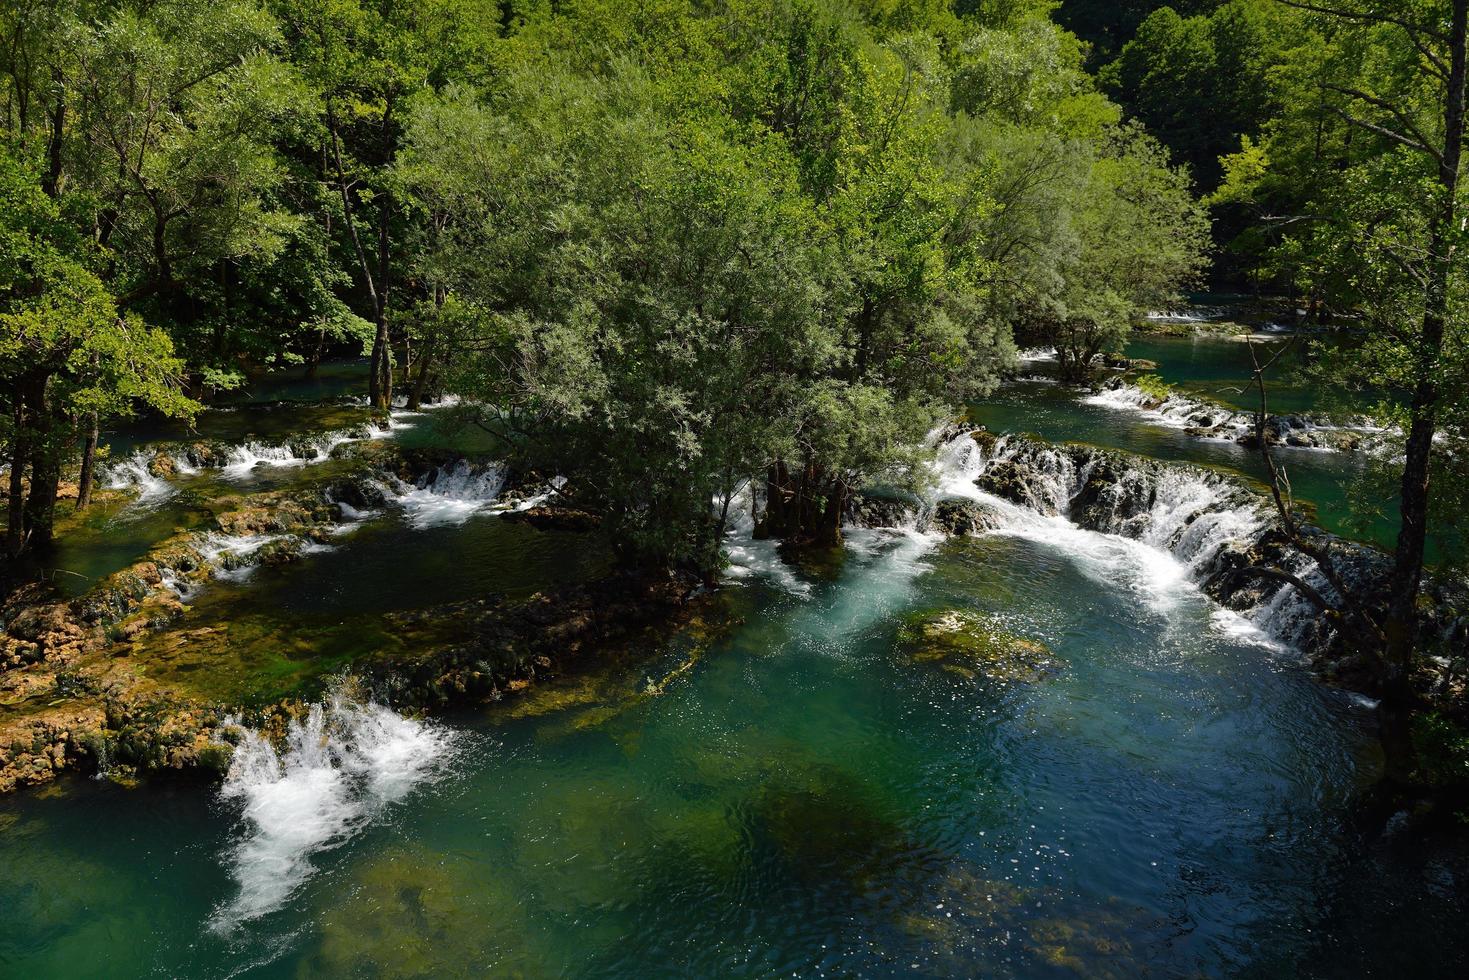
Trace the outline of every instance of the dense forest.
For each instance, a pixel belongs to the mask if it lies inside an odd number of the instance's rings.
[[[604,537],[613,567],[716,591],[731,569],[730,539],[750,512],[750,540],[780,542],[787,557],[834,549],[878,507],[943,498],[952,436],[1049,358],[1065,398],[1129,398],[1205,439],[1232,425],[1262,518],[1249,549],[1211,540],[1203,591],[1226,605],[1299,603],[1340,682],[1374,696],[1391,800],[1442,798],[1464,813],[1469,745],[1464,687],[1464,514],[1469,511],[1469,283],[1463,263],[1467,0],[214,0],[8,0],[0,11],[0,451],[8,504],[1,595],[56,576],[55,546],[104,494],[103,475],[130,451],[109,438],[150,424],[190,426],[268,379],[366,359],[357,392],[374,426],[433,407],[439,428],[490,440],[500,473],[555,477],[556,498]],[[1156,545],[1107,485],[1165,478],[1076,447],[1094,436],[1080,430],[966,478],[964,486]],[[1272,312],[1285,341],[1249,329],[1230,342],[1248,359],[1223,401],[1194,403],[1126,352],[1135,338],[1207,295]],[[1309,428],[1350,431],[1354,461],[1333,486],[1345,515],[1328,528],[1292,448],[1331,449]],[[1352,408],[1331,423],[1275,407],[1281,386]],[[1168,548],[1217,531],[1218,514],[1182,520]],[[1046,407],[1011,417],[1013,434],[1047,432]],[[1074,483],[1057,506],[1034,487],[1062,470]],[[45,662],[34,643],[13,660]],[[1141,511],[1167,494],[1150,484]]]

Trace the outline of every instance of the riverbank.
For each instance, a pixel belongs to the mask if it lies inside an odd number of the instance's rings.
[[[0,792],[42,784],[65,772],[102,773],[124,782],[168,772],[220,779],[230,766],[230,727],[243,717],[259,730],[284,732],[331,675],[351,674],[373,695],[403,710],[422,711],[499,700],[565,668],[589,650],[614,647],[644,630],[667,630],[698,612],[691,581],[620,573],[525,596],[479,598],[376,616],[372,642],[344,655],[258,663],[232,643],[228,631],[192,621],[192,602],[219,580],[243,581],[257,568],[280,568],[328,548],[388,506],[390,494],[439,518],[492,504],[531,527],[575,528],[571,534],[590,534],[596,516],[568,504],[547,506],[542,482],[522,488],[497,464],[375,441],[329,437],[323,459],[342,464],[300,488],[210,498],[206,528],[178,532],[89,591],[68,600],[40,584],[13,594],[4,607],[0,654]],[[912,527],[960,536],[995,532],[1025,521],[1005,506],[1159,549],[1181,561],[1196,585],[1242,623],[1308,655],[1321,678],[1372,697],[1376,671],[1344,653],[1335,634],[1301,597],[1283,583],[1232,574],[1262,561],[1293,569],[1318,588],[1327,587],[1310,562],[1289,552],[1261,495],[1218,471],[1166,464],[1113,450],[957,429],[939,446],[938,495],[929,506],[872,498],[855,504],[848,523],[869,527]],[[1451,669],[1451,652],[1468,631],[1462,595],[1434,585],[1438,613],[1425,619],[1421,646],[1444,652],[1422,657],[1417,688],[1447,723],[1465,725],[1464,690]],[[228,467],[234,454],[228,447],[178,444],[155,447],[129,466],[164,484],[186,468]],[[1364,583],[1382,572],[1384,558],[1369,548],[1324,535],[1351,582]],[[146,482],[137,498],[164,491]]]

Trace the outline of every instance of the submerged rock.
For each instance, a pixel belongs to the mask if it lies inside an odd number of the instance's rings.
[[[502,516],[503,520],[527,524],[538,529],[552,529],[576,531],[593,531],[601,525],[601,517],[589,511],[571,507],[548,505],[538,505],[523,509],[506,511]]]
[[[998,626],[989,618],[968,610],[948,609],[918,613],[910,617],[899,627],[898,642],[914,663],[937,663],[947,670],[970,678],[980,675],[1002,683],[1036,683],[1060,668],[1060,662],[1044,644],[1015,635]]]

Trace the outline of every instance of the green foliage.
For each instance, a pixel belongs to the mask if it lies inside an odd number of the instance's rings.
[[[138,402],[170,415],[188,415],[196,406],[181,394],[177,382],[183,366],[174,356],[170,340],[164,331],[147,327],[136,317],[120,315],[109,292],[93,269],[98,260],[94,250],[63,219],[55,201],[40,190],[33,170],[24,160],[0,149],[0,378],[5,378],[14,399],[22,378],[54,378],[57,388],[50,400],[53,410],[69,418],[95,412],[105,415],[125,414]]]
[[[1152,374],[1145,374],[1134,379],[1132,383],[1147,396],[1159,402],[1166,400],[1173,394],[1173,387],[1158,375]]]
[[[1439,789],[1456,789],[1461,791],[1469,785],[1469,730],[1437,711],[1426,711],[1415,717],[1412,727],[1412,737],[1418,765],[1417,776],[1427,784]]]
[[[241,384],[249,368],[316,361],[330,351],[371,352],[374,396],[385,401],[395,363],[408,366],[410,391],[450,390],[466,397],[460,416],[500,434],[526,465],[569,476],[576,491],[603,509],[618,545],[630,559],[708,570],[717,563],[720,501],[778,465],[805,474],[801,491],[827,519],[862,484],[917,482],[924,435],[964,403],[987,394],[1014,359],[1014,329],[1048,329],[1080,362],[1199,268],[1199,218],[1168,158],[1103,96],[1083,67],[1084,46],[1052,21],[1049,0],[807,0],[502,2],[498,0],[236,0],[204,5],[172,0],[93,5],[74,0],[5,12],[5,130],[37,165],[30,179],[81,243],[86,276],[53,269],[25,336],[91,323],[86,344],[53,343],[69,365],[44,383],[73,419],[126,413],[134,403],[180,412],[179,374],[202,392]],[[86,387],[77,357],[106,373],[111,341],[146,352],[145,362]]]
[[[1220,179],[1219,158],[1240,144],[1240,137],[1252,135],[1268,115],[1273,98],[1268,74],[1281,59],[1282,26],[1290,13],[1273,0],[1233,0],[1196,16],[1181,16],[1174,6],[1163,6],[1151,13],[1101,74],[1102,83],[1123,105],[1130,115],[1164,137],[1175,158],[1189,167],[1199,187],[1214,188]]]

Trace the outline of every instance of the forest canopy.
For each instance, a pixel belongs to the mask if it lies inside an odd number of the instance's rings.
[[[5,173],[36,208],[7,208],[0,352],[14,552],[47,537],[55,496],[51,471],[80,455],[89,481],[99,427],[138,409],[184,416],[252,371],[358,352],[371,358],[368,398],[379,408],[449,390],[464,397],[463,421],[494,431],[522,465],[562,473],[604,513],[620,553],[633,560],[713,571],[729,498],[752,479],[767,484],[769,534],[835,541],[847,497],[869,482],[914,484],[924,435],[993,387],[1022,344],[1056,345],[1073,374],[1121,341],[1131,319],[1198,281],[1208,243],[1208,219],[1167,150],[1112,103],[1085,69],[1086,47],[1052,20],[1045,0],[972,3],[780,0],[524,3],[454,0],[369,4],[346,0],[228,0],[218,4],[21,0],[3,13]],[[45,276],[71,276],[95,345],[112,336],[137,355],[122,371],[108,355],[41,326]]]

